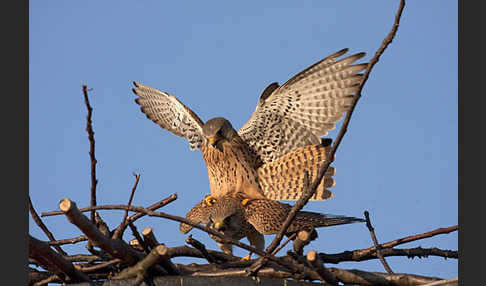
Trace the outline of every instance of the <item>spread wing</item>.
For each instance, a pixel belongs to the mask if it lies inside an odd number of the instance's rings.
[[[335,128],[335,122],[341,120],[344,112],[348,111],[354,99],[354,95],[358,88],[363,76],[361,72],[368,64],[352,64],[357,60],[363,57],[366,53],[359,53],[337,60],[336,59],[346,53],[348,49],[343,49],[314,64],[293,77],[281,86],[275,83],[269,85],[262,94],[255,110],[248,121],[238,132],[241,138],[246,141],[256,154],[258,154],[264,163],[271,162],[282,156],[291,152],[302,146],[311,144],[316,145],[321,143],[321,136],[327,135],[328,131]]]
[[[170,94],[136,82],[133,83],[137,88],[133,88],[133,92],[139,97],[134,101],[141,106],[141,111],[150,119],[161,127],[171,132],[176,135],[187,139],[189,142],[191,150],[200,149],[203,142],[202,129],[203,123],[199,117],[191,110],[178,100],[177,98]]]

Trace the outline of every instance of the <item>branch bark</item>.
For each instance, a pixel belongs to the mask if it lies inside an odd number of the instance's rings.
[[[82,272],[76,269],[71,262],[67,261],[63,256],[51,249],[48,244],[33,237],[29,235],[29,257],[34,259],[40,263],[47,269],[53,272],[65,282],[87,282],[94,286],[94,284],[88,276]]]
[[[90,149],[89,153],[90,157],[91,175],[91,188],[90,186],[91,194],[91,198],[90,202],[91,206],[97,206],[96,193],[96,188],[98,181],[96,177],[96,165],[97,161],[95,157],[95,145],[94,132],[92,126],[92,112],[93,108],[91,106],[89,102],[88,93],[88,89],[86,84],[83,84],[82,89],[83,91],[85,104],[87,108],[88,112],[86,117],[87,121],[86,126],[86,130],[88,134],[88,138],[90,143]],[[95,222],[95,210],[91,210],[91,221]]]

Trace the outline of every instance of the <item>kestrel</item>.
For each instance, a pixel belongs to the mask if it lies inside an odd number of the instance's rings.
[[[337,60],[337,58],[345,54],[349,49],[344,49],[327,57],[302,71],[280,86],[275,82],[265,88],[250,119],[237,132],[229,121],[221,117],[213,118],[204,123],[198,116],[175,97],[170,94],[136,82],[133,91],[138,97],[136,101],[145,115],[160,126],[176,135],[187,139],[191,150],[200,149],[207,167],[211,193],[207,203],[213,198],[217,199],[228,194],[244,194],[247,199],[297,200],[303,190],[304,173],[308,172],[310,181],[315,179],[319,168],[328,153],[321,137],[327,135],[328,131],[335,128],[335,122],[339,121],[354,101],[354,95],[362,79],[361,71],[366,68],[367,64],[352,64],[357,60],[363,57],[366,53],[359,53]],[[332,177],[334,169],[330,168],[311,200],[324,200],[332,195],[328,188],[334,184]]]
[[[279,232],[281,227],[288,215],[292,206],[273,200],[266,199],[246,200],[228,195],[220,198],[211,206],[207,205],[204,200],[199,203],[190,210],[186,215],[186,219],[196,223],[202,223],[213,228],[234,239],[237,240],[247,237],[251,245],[258,249],[263,250],[264,244],[264,234],[275,234]],[[361,218],[341,216],[304,211],[299,211],[291,224],[287,230],[286,235],[290,235],[301,230],[311,230],[315,228],[359,222],[364,222]],[[223,244],[218,237],[210,236],[218,242],[218,246],[225,252],[231,254],[232,250],[232,245]],[[181,222],[180,227],[180,231],[185,234],[190,231],[192,227]]]

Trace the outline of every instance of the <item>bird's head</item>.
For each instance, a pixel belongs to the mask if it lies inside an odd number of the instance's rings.
[[[202,126],[203,135],[207,144],[218,149],[222,152],[222,145],[224,142],[231,141],[237,134],[229,121],[221,117],[217,117],[209,120]]]
[[[218,231],[226,232],[237,231],[241,227],[241,223],[243,219],[243,211],[239,200],[234,199],[230,198],[219,198],[211,208],[210,220],[211,222],[211,227]]]

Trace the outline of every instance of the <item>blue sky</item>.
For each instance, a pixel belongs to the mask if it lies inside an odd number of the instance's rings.
[[[58,202],[67,196],[81,207],[89,205],[90,172],[89,143],[85,129],[86,112],[81,87],[86,84],[93,89],[90,93],[95,133],[98,183],[98,204],[126,204],[134,181],[133,172],[142,173],[133,205],[145,206],[177,192],[179,199],[161,210],[181,217],[209,191],[207,171],[199,151],[191,152],[186,141],[158,127],[141,113],[130,88],[134,80],[171,93],[196,112],[205,121],[218,115],[229,119],[235,128],[241,127],[248,119],[262,90],[271,82],[283,82],[306,67],[342,48],[350,48],[349,54],[363,51],[367,53],[362,62],[369,61],[392,26],[399,1],[202,1],[30,1],[30,31],[29,182],[32,201],[39,212],[58,209]],[[365,210],[369,211],[379,241],[384,242],[458,223],[457,90],[457,1],[407,1],[397,35],[372,72],[351,120],[348,131],[336,155],[336,184],[332,189],[335,197],[325,202],[310,202],[304,209],[318,212],[362,217]],[[331,253],[370,247],[373,243],[364,223],[319,229],[319,238],[306,248]],[[432,257],[412,260],[404,257],[389,257],[388,262],[395,272],[452,278],[458,275],[457,260]],[[153,227],[159,240],[170,247],[184,244],[184,236],[178,232],[178,222],[145,217],[136,224],[140,231],[147,226]],[[398,246],[402,248],[431,247],[458,250],[458,232]],[[43,219],[58,240],[82,234],[62,216]],[[337,267],[385,272],[378,260],[357,263],[340,263]],[[118,225],[123,215],[123,211],[102,211],[101,215],[112,228]],[[214,250],[218,247],[205,233],[195,230],[192,235]],[[30,218],[29,233],[40,239],[48,239]],[[69,253],[85,252],[83,244],[63,247]],[[178,258],[176,263],[203,262],[203,260]],[[246,252],[237,248],[234,254],[244,256]],[[132,239],[128,230],[123,239]],[[266,236],[267,246],[274,236]],[[334,139],[337,133],[335,129],[330,134]]]

